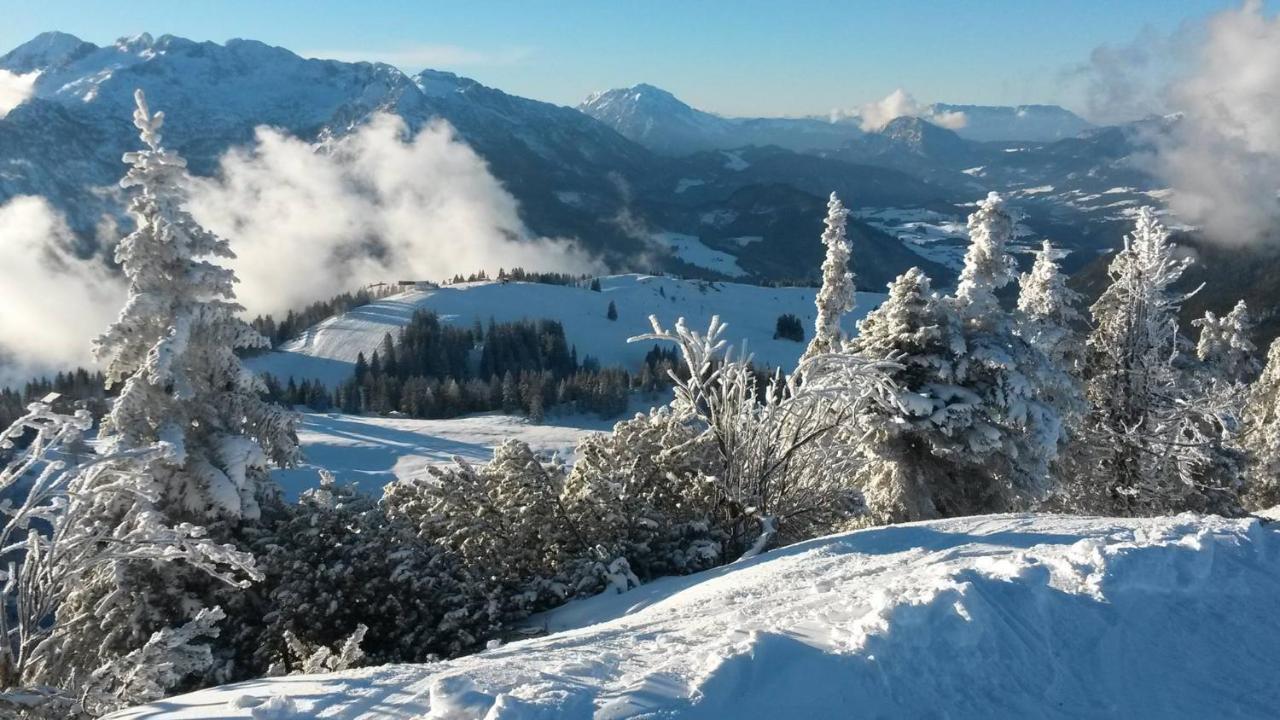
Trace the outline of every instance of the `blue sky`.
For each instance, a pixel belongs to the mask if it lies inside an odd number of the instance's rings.
[[[236,36],[257,39],[308,55],[387,61],[413,71],[427,66],[450,70],[517,94],[572,106],[592,91],[646,82],[663,87],[695,106],[728,115],[784,115],[819,114],[876,100],[901,86],[922,101],[1005,104],[1051,102],[1078,105],[1062,71],[1085,61],[1096,46],[1128,44],[1143,31],[1168,34],[1185,23],[1238,4],[1219,0],[962,0],[929,2],[782,0],[605,2],[601,0],[459,2],[391,0],[381,2],[205,0],[58,1],[0,0],[0,53],[47,29],[62,30],[99,44],[143,31],[221,42]],[[1280,0],[1269,0],[1270,12]]]

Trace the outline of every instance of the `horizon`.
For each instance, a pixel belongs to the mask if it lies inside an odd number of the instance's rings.
[[[476,8],[452,3],[423,9],[401,1],[389,4],[399,21],[389,28],[336,3],[322,3],[324,11],[293,13],[296,2],[251,9],[246,2],[170,4],[140,2],[108,12],[93,2],[73,2],[14,10],[5,0],[11,22],[0,33],[0,47],[5,53],[47,31],[64,32],[100,46],[145,33],[221,43],[237,38],[256,40],[311,58],[389,63],[410,75],[425,69],[453,72],[512,94],[574,108],[593,93],[645,84],[664,89],[692,107],[724,117],[825,117],[853,113],[902,90],[913,104],[1008,105],[1059,105],[1094,123],[1107,124],[1161,113],[1157,94],[1108,118],[1111,108],[1092,97],[1091,78],[1101,63],[1128,62],[1155,87],[1209,15],[1242,4],[1217,0],[1191,0],[1172,10],[1153,0],[1111,7],[1098,0],[1094,9],[1029,7],[995,0],[977,8],[940,8],[926,14],[878,3],[851,9],[810,1],[782,13],[760,1],[733,8],[688,7],[674,13],[572,3],[574,22],[558,24],[523,6],[496,3]],[[697,34],[718,23],[729,29],[713,37]],[[1069,38],[1053,31],[1067,20],[1074,26]],[[675,52],[652,46],[652,37],[662,37]],[[874,27],[877,31],[848,36],[849,27]],[[1280,0],[1267,0],[1262,7],[1273,11]],[[981,37],[965,31],[989,27]]]

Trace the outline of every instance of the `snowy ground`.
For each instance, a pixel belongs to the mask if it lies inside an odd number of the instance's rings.
[[[387,666],[331,675],[260,680],[186,695],[112,716],[118,720],[190,718],[489,718],[978,718],[1272,718],[1280,705],[1280,618],[1280,531],[1257,521],[1184,516],[1138,520],[1023,515],[978,517],[881,528],[811,541],[695,576],[662,580],[626,594],[583,600],[542,617],[547,627],[564,631],[436,665]]]
[[[963,213],[947,214],[923,208],[862,208],[856,211],[855,216],[872,226],[899,239],[906,247],[922,257],[957,270],[963,267],[963,259],[969,245],[967,224]],[[1018,251],[1021,245],[1023,250],[1032,245],[1033,233],[1027,226],[1020,223],[1015,226],[1013,251]]]
[[[443,321],[466,325],[526,319],[555,319],[563,323],[568,341],[577,347],[579,358],[589,354],[606,366],[639,367],[653,343],[627,344],[626,338],[650,331],[647,316],[655,313],[668,327],[683,315],[693,327],[705,329],[712,315],[718,314],[730,325],[725,337],[736,344],[746,340],[759,365],[792,367],[804,348],[803,343],[773,339],[777,316],[788,312],[801,318],[808,334],[812,332],[815,288],[775,288],[733,283],[711,283],[667,277],[624,275],[601,278],[602,293],[582,287],[526,283],[481,282],[402,293],[323,321],[278,351],[252,358],[246,364],[254,370],[268,372],[280,378],[318,379],[332,386],[350,377],[358,353],[371,354],[388,331],[394,335],[418,309],[435,311]],[[881,293],[858,293],[857,308],[844,319],[845,330],[853,333],[855,322],[884,300]],[[616,304],[619,319],[611,321],[605,317],[610,300]]]
[[[372,417],[334,413],[304,413],[298,433],[305,461],[297,468],[275,471],[274,475],[288,499],[295,500],[303,490],[319,485],[319,468],[332,471],[339,482],[353,485],[366,492],[379,494],[384,485],[394,480],[422,474],[428,466],[450,464],[455,456],[476,463],[488,462],[496,445],[508,439],[518,439],[527,442],[535,451],[558,454],[567,461],[571,461],[578,441],[589,433],[609,430],[621,418],[602,420],[593,415],[551,416],[542,424],[534,423],[523,417],[491,413],[439,420],[429,420],[395,417]],[[669,396],[664,398],[634,399],[633,410],[640,411],[669,400]]]

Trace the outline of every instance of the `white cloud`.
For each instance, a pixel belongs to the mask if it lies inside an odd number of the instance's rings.
[[[320,149],[271,128],[258,128],[254,145],[224,155],[217,178],[196,181],[190,209],[201,223],[229,239],[238,258],[231,263],[239,276],[238,297],[250,311],[279,313],[374,280],[435,279],[502,266],[580,272],[599,270],[598,264],[567,241],[534,237],[519,219],[517,202],[488,171],[487,165],[442,122],[431,124],[409,139],[401,118],[381,114],[361,129]]]
[[[533,52],[529,47],[510,47],[493,50],[477,50],[449,44],[425,44],[392,50],[325,50],[307,51],[300,53],[306,57],[339,60],[349,62],[365,61],[386,63],[400,68],[415,71],[427,68],[450,68],[484,66],[497,66],[517,64],[529,58]]]
[[[69,250],[74,239],[63,218],[41,197],[19,196],[0,206],[0,302],[0,385],[21,382],[35,375],[68,368],[75,365],[92,365],[91,342],[117,315],[125,296],[123,281],[111,273],[101,258],[78,258]]]
[[[30,97],[34,91],[34,84],[39,73],[35,72],[19,75],[0,68],[0,118],[4,117],[7,113]]]
[[[1195,51],[1191,71],[1171,84],[1166,92],[1171,108],[1183,114],[1168,136],[1160,139],[1154,162],[1154,170],[1171,185],[1170,208],[1183,219],[1202,226],[1210,237],[1225,243],[1247,243],[1267,235],[1280,236],[1280,112],[1280,17],[1264,15],[1260,2],[1252,0],[1239,9],[1226,11],[1209,18],[1203,39]]]
[[[844,116],[855,114],[859,117],[861,129],[869,132],[881,129],[891,121],[899,117],[919,117],[939,126],[950,129],[958,129],[966,126],[967,118],[963,112],[954,111],[935,113],[931,106],[922,105],[909,93],[900,87],[881,100],[863,105],[854,113],[843,113]]]

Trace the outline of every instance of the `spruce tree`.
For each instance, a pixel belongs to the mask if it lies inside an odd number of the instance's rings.
[[[129,283],[129,298],[115,323],[96,341],[95,352],[105,367],[106,380],[120,390],[100,429],[102,453],[122,453],[159,444],[164,453],[145,456],[132,471],[149,479],[148,495],[131,497],[172,524],[204,525],[215,540],[228,541],[240,525],[258,520],[261,500],[277,495],[268,468],[293,464],[299,455],[293,414],[259,398],[266,386],[240,363],[236,350],[268,347],[269,341],[236,316],[242,309],[234,300],[235,274],[215,261],[233,256],[225,240],[204,229],[184,209],[185,161],[161,145],[162,113],[151,114],[139,89],[134,120],[146,149],[123,156],[130,169],[120,184],[134,194],[128,206],[137,228],[120,243],[115,254]],[[59,615],[90,613],[97,621],[57,639],[64,644],[68,675],[96,666],[103,657],[122,656],[144,645],[153,632],[192,620],[200,608],[209,608],[230,599],[224,586],[185,566],[122,563],[105,581],[86,585],[66,603]],[[139,509],[117,500],[96,509],[105,528]]]
[[[826,248],[826,254],[822,266],[822,285],[815,298],[816,314],[814,335],[806,349],[802,359],[837,350],[843,338],[843,334],[840,323],[843,317],[853,309],[856,300],[853,275],[848,268],[851,246],[846,234],[846,227],[848,211],[834,192],[829,197],[825,227],[821,240]]]

